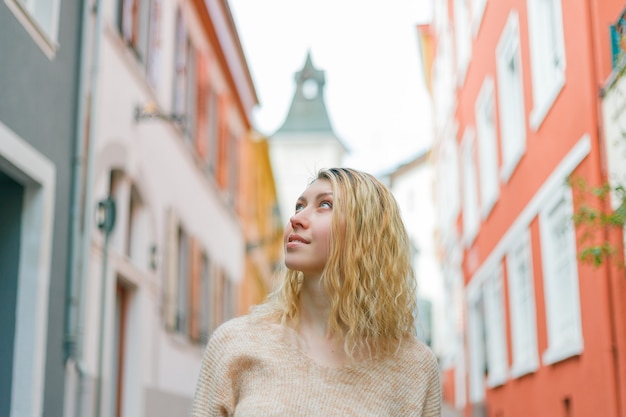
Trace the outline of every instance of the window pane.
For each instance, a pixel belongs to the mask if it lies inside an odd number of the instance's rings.
[[[188,332],[188,321],[189,317],[188,313],[189,307],[189,264],[190,260],[189,247],[189,241],[185,232],[179,227],[178,245],[179,249],[178,264],[178,289],[177,312],[177,329],[180,333],[187,334]]]
[[[488,378],[490,385],[498,385],[504,382],[506,378],[507,357],[506,352],[505,327],[504,319],[505,313],[504,309],[503,294],[502,275],[500,270],[499,270],[486,281],[484,290],[485,296],[485,313],[487,326],[486,328],[489,371]]]
[[[52,40],[56,40],[57,36],[58,16],[59,16],[60,2],[59,0],[16,0],[21,4],[22,8],[30,14],[41,30],[47,36]]]
[[[531,263],[530,239],[527,232],[521,243],[508,254],[507,258],[511,311],[511,316],[513,351],[513,368],[512,373],[515,377],[536,369],[537,365],[536,342],[535,309],[532,268]]]

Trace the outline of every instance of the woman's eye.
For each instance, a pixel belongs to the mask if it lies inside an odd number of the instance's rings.
[[[331,208],[333,207],[332,202],[328,201],[323,201],[320,203],[320,207]]]
[[[295,212],[298,212],[304,208],[304,205],[301,203],[297,203],[295,206]]]

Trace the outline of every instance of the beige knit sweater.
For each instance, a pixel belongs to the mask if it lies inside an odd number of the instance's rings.
[[[285,332],[291,331],[282,326],[255,322],[248,315],[227,321],[217,329],[209,341],[201,368],[192,408],[192,417],[223,416],[248,417],[267,417],[358,416],[439,417],[441,412],[441,392],[437,360],[426,345],[416,340],[404,341],[396,354],[391,357],[369,360],[341,368],[331,368],[318,364],[287,339]]]

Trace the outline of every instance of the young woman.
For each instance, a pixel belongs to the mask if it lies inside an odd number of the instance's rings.
[[[297,200],[294,213],[286,227],[284,238],[286,272],[280,286],[265,303],[253,309],[249,315],[228,321],[215,331],[208,344],[199,377],[192,409],[192,417],[223,416],[265,417],[270,416],[366,416],[433,417],[441,414],[441,392],[437,360],[433,353],[415,337],[415,286],[408,238],[396,201],[388,189],[374,177],[366,173],[346,168],[320,170],[317,177]]]

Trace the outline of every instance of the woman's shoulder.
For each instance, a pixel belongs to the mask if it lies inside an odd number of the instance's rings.
[[[214,336],[223,335],[228,335],[232,333],[235,333],[248,327],[250,323],[250,319],[248,315],[242,315],[227,320],[220,324],[215,330],[213,334]]]
[[[219,325],[214,331],[211,336],[210,341],[216,341],[225,342],[225,341],[248,337],[250,332],[254,333],[254,328],[248,315],[233,317]]]
[[[398,356],[399,360],[404,361],[428,368],[438,368],[438,360],[434,352],[423,342],[413,337],[402,340],[399,349],[399,354]]]
[[[271,331],[271,326],[267,323],[256,318],[251,315],[243,315],[228,320],[219,325],[210,337],[209,342],[209,346],[222,345],[230,345],[245,344],[259,340],[265,339]]]

